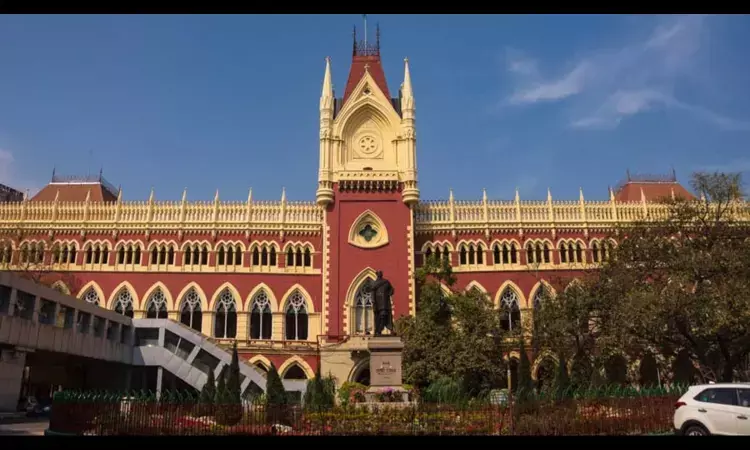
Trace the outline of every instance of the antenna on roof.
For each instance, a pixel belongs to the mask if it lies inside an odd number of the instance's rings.
[[[379,23],[377,23],[376,26],[376,46],[379,52],[380,46],[380,34]]]
[[[354,25],[353,28],[353,55],[356,55],[357,51],[357,44],[356,29],[356,25]]]
[[[365,49],[367,46],[367,14],[363,14],[364,28],[364,41]]]
[[[672,166],[672,181],[675,182],[677,181],[676,172],[674,166]]]
[[[103,169],[104,168],[100,167],[99,178],[100,183],[103,177]]]
[[[57,169],[53,166],[52,178],[52,182],[54,182],[56,170]]]
[[[631,178],[629,169],[626,169],[626,174],[628,183],[630,180],[631,182]]]

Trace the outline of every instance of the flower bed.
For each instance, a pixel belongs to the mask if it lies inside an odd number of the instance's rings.
[[[536,398],[532,401],[510,401],[504,406],[472,403],[460,406],[407,402],[361,403],[355,402],[323,411],[305,410],[298,406],[271,408],[260,404],[246,403],[239,405],[198,404],[193,401],[138,399],[129,400],[125,409],[118,398],[78,401],[74,398],[54,403],[49,430],[60,433],[99,435],[471,435],[620,435],[657,433],[670,431],[675,396],[669,395],[644,397],[596,398],[568,398],[563,401]],[[222,408],[240,409],[235,424],[230,426],[220,425]]]

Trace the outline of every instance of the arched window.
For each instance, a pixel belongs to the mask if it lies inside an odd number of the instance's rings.
[[[355,296],[354,305],[352,313],[354,317],[354,334],[367,335],[373,333],[374,323],[374,318],[373,299],[372,292],[365,292],[363,288],[367,280],[360,287]],[[368,280],[372,281],[369,277]]]
[[[202,330],[202,319],[201,300],[199,295],[194,288],[191,287],[183,297],[180,313],[180,322],[196,331],[201,332]]]
[[[114,307],[114,311],[118,313],[126,316],[130,318],[134,317],[133,305],[133,301],[131,293],[128,289],[122,289],[119,293],[116,300]]]
[[[251,339],[272,339],[272,316],[268,294],[263,290],[260,291],[254,295],[251,304],[250,331],[250,335]]]
[[[302,368],[298,364],[294,363],[286,370],[284,374],[283,379],[292,380],[306,380],[307,376]]]
[[[149,297],[147,305],[147,318],[152,319],[158,318],[159,319],[164,319],[168,318],[167,305],[166,297],[165,296],[161,289],[157,288]]]
[[[99,306],[100,300],[99,296],[96,291],[93,287],[90,287],[83,296],[82,298],[87,302],[94,305]]]
[[[236,303],[235,298],[229,289],[225,288],[221,293],[216,304],[216,309],[214,327],[214,337],[221,338],[236,338],[237,320]]]
[[[307,340],[308,334],[308,317],[305,305],[305,299],[301,293],[295,290],[293,294],[289,298],[287,302],[286,315],[286,340]]]
[[[510,331],[517,330],[520,326],[520,310],[518,296],[514,290],[510,288],[506,288],[503,292],[500,299],[501,328],[506,331]]]

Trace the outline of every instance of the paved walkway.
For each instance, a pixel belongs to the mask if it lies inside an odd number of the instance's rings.
[[[43,436],[45,431],[49,425],[49,419],[38,419],[30,418],[21,422],[13,423],[0,423],[0,436],[7,436],[11,435],[24,436]]]

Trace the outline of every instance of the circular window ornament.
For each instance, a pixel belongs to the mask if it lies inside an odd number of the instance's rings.
[[[378,151],[378,143],[375,137],[369,134],[361,137],[358,144],[360,152],[366,155],[370,155]]]
[[[389,240],[388,232],[383,222],[373,211],[365,211],[353,222],[349,231],[349,243],[356,247],[370,249],[381,247],[388,244]]]

